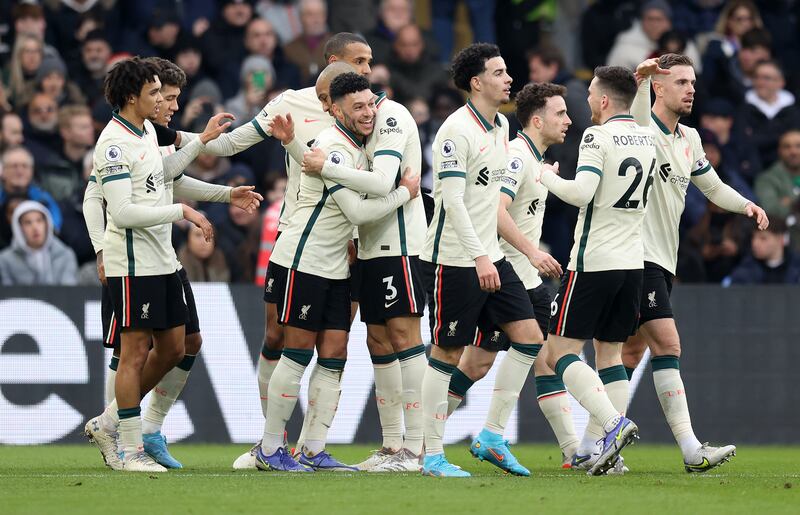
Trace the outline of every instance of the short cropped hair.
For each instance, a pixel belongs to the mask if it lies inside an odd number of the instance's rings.
[[[769,32],[762,28],[754,28],[741,35],[741,47],[743,48],[750,49],[758,47],[762,47],[772,50],[772,38]]]
[[[618,66],[600,66],[595,69],[594,75],[597,80],[598,87],[617,104],[621,107],[629,109],[637,92],[637,84],[633,72],[626,68]]]
[[[143,60],[153,62],[159,69],[158,75],[162,85],[166,85],[176,87],[182,90],[185,86],[187,81],[185,73],[180,67],[168,60],[158,57],[150,57]]]
[[[517,94],[515,99],[516,107],[516,117],[522,126],[526,127],[533,115],[542,110],[545,106],[549,98],[555,96],[563,96],[567,93],[564,86],[551,83],[529,83]]]
[[[470,93],[470,80],[484,71],[486,61],[490,59],[501,55],[499,47],[497,45],[486,43],[474,43],[460,51],[454,58],[452,63],[451,72],[456,87]]]
[[[685,55],[681,54],[668,53],[661,55],[658,59],[658,63],[660,68],[665,69],[669,69],[675,66],[687,66],[694,67],[694,64],[691,58]]]
[[[155,64],[142,59],[137,56],[132,58],[123,60],[114,65],[106,75],[103,86],[105,99],[113,108],[122,108],[131,96],[138,96],[144,85],[153,81],[154,76],[158,76],[160,70]]]
[[[354,72],[347,72],[336,77],[331,81],[329,94],[332,102],[337,102],[345,96],[349,94],[359,92],[370,88],[369,80],[362,76]]]
[[[528,61],[532,60],[535,57],[539,59],[545,66],[551,66],[555,63],[560,71],[565,68],[565,59],[561,50],[553,45],[547,44],[543,44],[527,52],[526,55]]]
[[[90,109],[84,105],[65,105],[59,109],[58,116],[58,127],[61,129],[69,128],[71,122],[74,117],[84,115],[91,118],[92,114]]]
[[[369,46],[369,44],[363,36],[348,32],[340,32],[333,35],[326,43],[324,49],[324,58],[326,62],[329,62],[331,56],[337,56],[341,57],[348,45],[359,43]]]

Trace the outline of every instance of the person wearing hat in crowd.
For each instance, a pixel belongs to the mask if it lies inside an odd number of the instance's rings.
[[[716,137],[722,156],[723,162],[730,163],[738,163],[739,174],[752,186],[755,177],[761,173],[763,166],[756,148],[746,139],[742,130],[735,120],[735,109],[729,101],[723,98],[712,98],[703,104],[700,114],[699,125],[703,128],[711,131]]]
[[[134,53],[145,56],[157,56],[174,62],[175,54],[175,46],[181,33],[180,18],[175,10],[169,7],[158,7],[152,14],[148,21],[148,24],[143,37],[139,41],[138,45],[133,47],[137,49]]]
[[[28,200],[19,204],[14,211],[12,217],[13,240],[11,246],[0,253],[0,283],[5,286],[24,285],[74,285],[77,281],[77,262],[74,252],[54,236],[54,224],[48,209],[38,202]]]
[[[660,37],[672,27],[671,21],[672,9],[666,0],[649,0],[642,6],[640,18],[634,21],[631,27],[618,35],[612,48],[607,58],[607,64],[613,66],[621,66],[632,70],[650,55],[657,50]],[[685,54],[695,63],[695,67],[699,73],[700,54],[692,41],[687,43]]]
[[[208,30],[201,37],[203,56],[206,68],[220,87],[224,98],[229,98],[237,92],[239,85],[235,79],[238,75],[239,66],[247,53],[244,45],[246,26],[253,17],[253,0],[220,0],[220,16],[212,22]]]
[[[37,89],[42,92],[53,98],[60,107],[66,104],[85,104],[86,100],[78,86],[67,78],[67,69],[65,64],[61,58],[55,55],[47,56],[46,54],[37,72],[35,81]]]
[[[90,32],[86,35],[80,47],[80,63],[70,69],[69,76],[78,86],[87,99],[90,106],[103,102],[103,84],[108,62],[112,54],[112,48],[103,31],[98,29]]]

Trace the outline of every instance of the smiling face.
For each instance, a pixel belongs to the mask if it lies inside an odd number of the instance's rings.
[[[162,85],[160,93],[163,99],[163,101],[158,111],[158,114],[150,120],[164,126],[169,126],[173,116],[179,109],[178,101],[177,100],[181,92],[181,89],[175,86],[169,85]]]
[[[367,89],[346,95],[332,104],[333,113],[337,120],[353,133],[363,137],[369,136],[373,132],[374,126],[374,122],[377,111],[375,104],[376,95],[370,90]]]
[[[691,114],[694,99],[696,78],[694,70],[691,66],[680,65],[670,68],[670,75],[657,76],[658,78],[653,81],[654,89],[657,98],[662,100],[665,107],[674,113],[681,117]]]
[[[479,94],[492,105],[498,106],[505,103],[509,102],[510,98],[512,78],[507,72],[506,64],[502,57],[499,56],[486,60],[484,71],[472,78],[471,83],[473,91]]]

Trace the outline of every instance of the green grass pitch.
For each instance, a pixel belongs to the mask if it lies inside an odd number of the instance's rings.
[[[660,513],[748,513],[753,514],[800,513],[800,447],[741,447],[732,462],[707,474],[691,475],[684,473],[680,453],[675,446],[635,445],[623,453],[632,471],[623,477],[595,477],[560,469],[560,453],[553,445],[521,445],[512,447],[521,462],[533,470],[532,478],[507,477],[490,465],[478,462],[469,456],[466,444],[449,446],[446,451],[451,461],[474,473],[470,479],[435,479],[415,475],[319,473],[304,476],[259,472],[234,472],[228,467],[247,446],[174,444],[170,449],[186,468],[158,475],[116,473],[103,466],[96,448],[80,445],[16,447],[0,446],[0,513],[114,514],[235,513],[393,514],[442,513],[468,514],[545,513]],[[330,446],[335,456],[345,462],[357,462],[369,455],[370,446]]]

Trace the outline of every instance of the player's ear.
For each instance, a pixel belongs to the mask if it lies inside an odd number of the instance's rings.
[[[481,87],[481,82],[479,77],[477,76],[473,76],[470,81],[470,84],[472,88],[476,91],[480,91]]]

